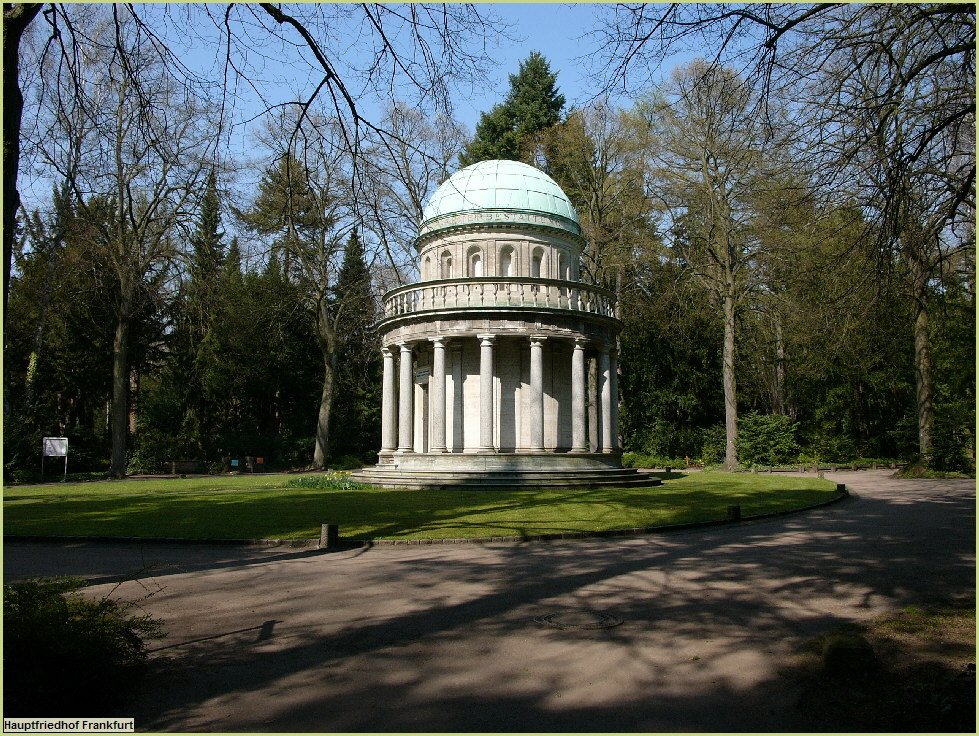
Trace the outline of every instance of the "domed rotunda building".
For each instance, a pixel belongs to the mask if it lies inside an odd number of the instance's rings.
[[[657,480],[621,467],[617,420],[616,338],[621,328],[612,292],[579,281],[579,264],[584,242],[578,217],[567,196],[549,176],[534,167],[514,161],[492,160],[466,167],[445,180],[426,204],[416,244],[420,267],[420,282],[389,291],[384,298],[384,315],[379,325],[383,348],[382,446],[378,466],[358,472],[360,480],[386,486],[582,486],[652,484]]]

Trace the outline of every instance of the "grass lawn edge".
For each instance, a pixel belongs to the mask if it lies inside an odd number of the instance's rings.
[[[449,538],[397,539],[361,539],[341,537],[336,550],[378,546],[399,546],[418,545],[512,543],[574,539],[591,539],[640,536],[649,534],[751,522],[795,514],[824,507],[850,498],[851,494],[844,484],[837,484],[843,488],[833,497],[813,504],[759,514],[746,515],[736,520],[725,518],[633,528],[542,534]],[[102,543],[149,543],[160,544],[287,547],[297,549],[319,548],[319,538],[293,539],[240,539],[216,538],[148,537],[38,535],[5,535],[4,542],[38,542],[61,543],[79,542]]]

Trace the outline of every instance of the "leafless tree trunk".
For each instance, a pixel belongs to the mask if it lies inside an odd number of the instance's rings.
[[[110,471],[114,477],[125,477],[127,466],[127,448],[129,428],[130,373],[129,348],[131,321],[131,307],[129,300],[123,299],[119,307],[113,343],[113,362],[111,420],[111,456]]]
[[[785,379],[785,367],[786,361],[784,337],[781,316],[775,315],[773,319],[775,343],[775,377],[773,397],[773,407],[778,414],[787,415],[787,409]]]
[[[934,413],[933,381],[930,348],[928,294],[927,284],[930,271],[920,263],[919,259],[911,258],[910,263],[913,313],[914,359],[919,447],[922,462],[927,466],[931,462]]]
[[[322,354],[323,364],[323,382],[317,420],[313,467],[325,468],[329,458],[331,417],[334,398],[334,389],[337,354],[336,336],[333,324],[335,316],[331,314],[325,300],[321,300],[318,311],[317,328],[317,340]]]
[[[736,444],[738,428],[737,395],[735,372],[736,345],[735,340],[736,318],[736,306],[734,294],[726,294],[723,298],[724,326],[723,357],[723,378],[726,440],[725,445],[725,468],[730,469],[736,468],[738,461]]]
[[[5,4],[3,10],[3,234],[4,268],[3,323],[6,328],[7,310],[15,234],[16,215],[21,203],[17,182],[20,153],[21,126],[24,101],[19,82],[20,40],[28,26],[41,10],[42,4],[37,3]]]

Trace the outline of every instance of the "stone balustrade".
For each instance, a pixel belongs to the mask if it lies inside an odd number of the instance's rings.
[[[615,318],[615,296],[606,289],[577,282],[546,279],[484,277],[428,281],[399,288],[388,293],[385,298],[384,313],[386,319],[417,313],[449,309],[511,308],[534,308],[566,310]]]

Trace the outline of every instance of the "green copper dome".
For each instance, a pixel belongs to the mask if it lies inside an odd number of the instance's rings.
[[[555,181],[542,171],[523,163],[509,160],[490,160],[474,164],[458,171],[438,187],[424,207],[421,235],[465,222],[476,222],[488,224],[524,224],[557,228],[580,236],[581,230],[577,214],[568,198]]]

